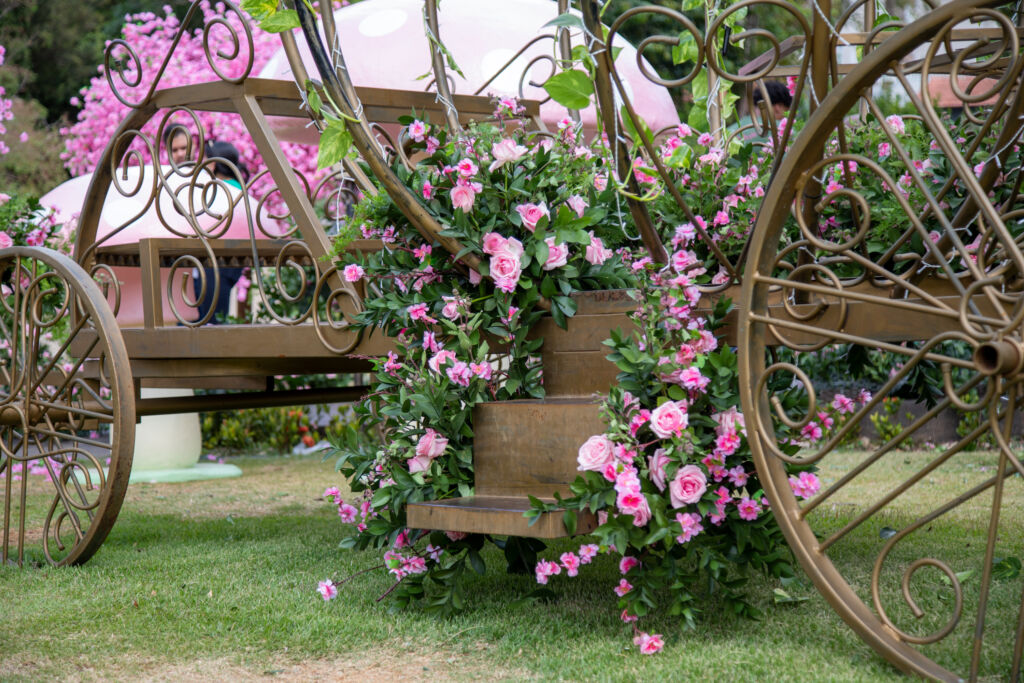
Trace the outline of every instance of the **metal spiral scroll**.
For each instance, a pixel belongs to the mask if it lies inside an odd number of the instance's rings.
[[[150,64],[140,58],[137,52],[131,44],[120,38],[109,41],[104,52],[104,73],[113,94],[125,106],[135,109],[141,108],[148,104],[159,87],[161,79],[176,48],[194,18],[201,9],[200,0],[195,0],[190,6],[161,62],[157,65]],[[255,55],[253,38],[247,15],[231,0],[222,0],[217,4],[223,6],[219,14],[209,17],[203,24],[203,45],[204,55],[210,67],[219,78],[230,83],[240,83],[250,75],[254,63]],[[211,42],[219,37],[227,37],[229,48],[218,48]],[[241,32],[227,20],[228,15],[235,15],[242,28]],[[228,71],[231,66],[238,68],[238,74],[231,76]]]
[[[85,562],[100,546],[117,517],[127,486],[133,451],[135,413],[127,354],[111,309],[98,285],[68,257],[43,248],[17,247],[0,251],[0,336],[9,343],[0,355],[0,512],[3,521],[0,562],[64,565]]]
[[[738,346],[743,407],[754,459],[776,516],[800,562],[821,593],[864,640],[898,667],[925,677],[943,679],[1020,678],[1024,649],[1022,579],[999,571],[1000,557],[1019,555],[1022,460],[1020,416],[1024,402],[1024,232],[1022,228],[1024,61],[1020,41],[1022,18],[1015,7],[962,1],[936,8],[870,49],[861,63],[836,83],[787,152],[767,193],[748,252]],[[846,355],[888,353],[902,362],[836,430],[816,441],[804,428],[821,416],[832,396],[807,367],[806,360],[841,343]],[[871,427],[870,416],[906,393],[910,377],[926,372],[938,378],[936,403],[921,406],[875,444],[844,453],[839,446]],[[931,102],[932,85],[944,80],[963,105],[962,123],[976,133],[959,139]],[[885,74],[900,84],[914,115],[888,122],[871,88]],[[892,151],[883,163],[872,150],[851,149],[848,144],[859,109]],[[823,485],[809,500],[799,502],[791,490],[784,464],[816,468]],[[959,420],[960,432],[939,446],[921,449],[929,430],[949,419]],[[903,125],[922,126],[934,148],[923,151],[900,129]],[[901,451],[907,438],[920,446]],[[935,155],[926,165],[919,155]]]

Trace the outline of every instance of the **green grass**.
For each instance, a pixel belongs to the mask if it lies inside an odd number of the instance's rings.
[[[0,680],[189,680],[262,678],[458,679],[631,680],[650,677],[671,680],[874,681],[900,678],[899,673],[863,644],[809,585],[787,589],[807,601],[777,606],[768,599],[776,583],[758,576],[753,580],[765,617],[756,623],[718,615],[712,603],[696,631],[683,631],[675,618],[653,616],[642,627],[666,635],[667,647],[659,656],[643,657],[632,648],[629,628],[619,621],[613,592],[618,568],[604,556],[573,579],[553,578],[558,601],[510,608],[509,603],[537,586],[530,577],[506,575],[498,553],[487,552],[488,573],[470,580],[470,609],[449,621],[412,610],[394,614],[378,598],[391,584],[382,570],[363,574],[341,588],[339,599],[324,604],[315,591],[317,581],[329,576],[339,579],[379,563],[378,553],[339,551],[337,542],[351,530],[340,523],[332,506],[316,499],[326,486],[340,483],[330,464],[307,458],[252,458],[236,460],[246,473],[241,479],[187,484],[138,484],[130,488],[120,519],[101,550],[86,566],[68,569],[0,568]],[[908,539],[896,560],[939,555],[958,571],[981,566],[980,536],[987,522],[981,506]],[[921,500],[873,519],[836,548],[833,559],[863,596],[880,543],[877,531],[927,507]],[[1020,580],[995,583],[989,618],[994,635],[1012,631],[1020,596]],[[952,591],[928,570],[916,579],[928,623],[945,621],[932,613],[948,608]],[[839,528],[874,486],[869,479],[822,515],[821,528]],[[951,667],[963,667],[970,628],[963,625],[933,653]],[[965,470],[936,474],[941,494],[961,490],[963,476],[975,476],[979,468],[968,463]],[[903,475],[928,456],[900,453],[879,477]],[[858,454],[840,454],[821,468],[824,479],[834,479]],[[1008,640],[995,639],[994,672],[1007,672]],[[1007,519],[1005,541],[1020,553],[1021,523]],[[979,585],[978,576],[963,582],[968,605]],[[546,556],[556,556],[573,543],[554,544]],[[903,565],[896,562],[896,586],[885,593],[894,597]],[[1011,502],[1018,510],[1022,493],[1016,485]]]

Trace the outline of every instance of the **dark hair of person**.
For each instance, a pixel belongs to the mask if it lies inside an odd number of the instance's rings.
[[[792,104],[792,97],[786,85],[779,81],[763,81],[763,83],[768,95],[771,104],[782,104],[788,109]],[[754,85],[753,102],[755,106],[763,99],[761,87]]]
[[[234,172],[231,167],[224,161],[229,162],[235,166],[242,175],[243,179],[248,180],[249,174],[248,170],[240,161],[239,152],[231,143],[219,141],[207,142],[205,153],[206,158],[221,158],[223,161],[214,161],[214,167],[213,172],[215,176],[230,178],[234,178]]]

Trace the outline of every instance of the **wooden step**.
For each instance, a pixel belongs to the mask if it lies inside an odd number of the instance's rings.
[[[589,436],[605,432],[598,405],[591,400],[573,399],[550,399],[481,403],[474,408],[474,444],[475,496],[410,504],[407,508],[407,524],[412,528],[546,538],[564,537],[568,534],[563,522],[563,509],[545,513],[531,526],[523,514],[530,509],[529,495],[552,503],[555,492],[570,496],[569,485],[578,476],[577,457],[579,447]],[[576,533],[588,533],[598,526],[593,514],[578,516]]]
[[[407,505],[407,517],[410,528],[440,529],[447,531],[540,538],[560,538],[568,535],[563,519],[564,510],[543,513],[532,526],[524,515],[531,508],[528,497],[523,496],[472,496],[413,504]],[[588,534],[598,526],[596,516],[590,513],[578,514],[576,534]]]

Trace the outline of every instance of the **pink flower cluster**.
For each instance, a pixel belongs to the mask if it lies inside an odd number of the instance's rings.
[[[357,524],[358,531],[363,531],[366,527],[366,522],[377,516],[368,498],[364,498],[359,504],[358,508],[344,501],[342,495],[337,487],[329,487],[323,492],[322,497],[330,500],[337,505],[338,510],[338,514],[342,522],[346,524]]]

